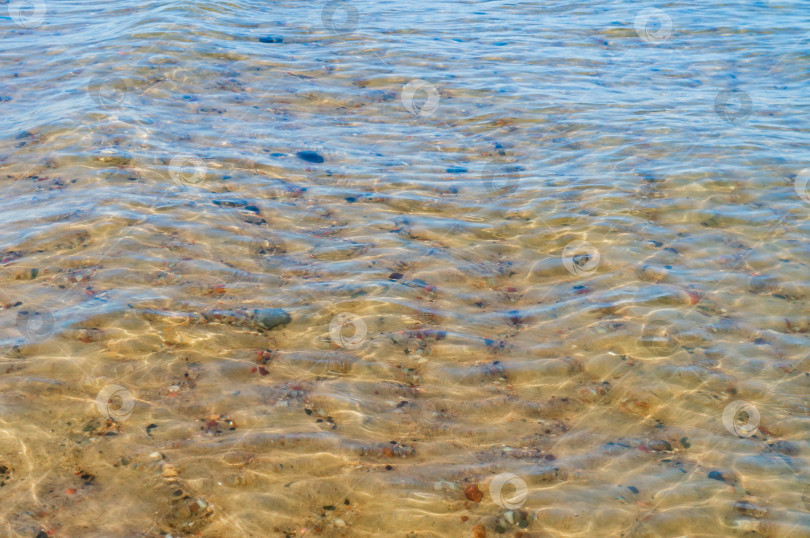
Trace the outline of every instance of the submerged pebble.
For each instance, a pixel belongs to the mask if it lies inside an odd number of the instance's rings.
[[[260,328],[268,330],[272,329],[275,327],[289,324],[291,320],[291,316],[284,310],[280,308],[263,308],[254,311],[253,323]]]
[[[471,501],[477,503],[481,502],[483,498],[483,492],[479,488],[477,484],[471,484],[465,488],[464,493],[466,498]]]
[[[251,311],[245,310],[208,310],[201,313],[203,319],[207,322],[214,322],[237,326],[244,326],[259,330],[269,330],[279,326],[288,325],[291,321],[291,316],[284,309],[278,308],[263,308]],[[200,322],[195,319],[194,322]]]
[[[711,479],[725,482],[725,479],[722,473],[718,471],[714,470],[715,471],[710,471],[708,474],[708,478]]]
[[[296,157],[303,160],[307,162],[318,164],[323,163],[325,160],[323,156],[318,153],[314,151],[304,150],[306,151],[300,151],[296,153]]]

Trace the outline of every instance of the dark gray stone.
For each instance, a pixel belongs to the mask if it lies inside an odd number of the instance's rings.
[[[306,150],[304,151],[300,151],[296,153],[297,157],[307,162],[318,164],[322,163],[325,161],[324,157],[315,151]]]
[[[263,308],[254,311],[253,320],[253,325],[257,328],[267,330],[273,329],[274,327],[288,325],[291,321],[291,316],[284,310],[280,308]]]

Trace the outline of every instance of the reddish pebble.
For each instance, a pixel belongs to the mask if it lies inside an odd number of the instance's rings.
[[[66,490],[66,492],[68,495],[72,495],[76,493],[78,491],[74,488],[70,488]]]
[[[263,367],[261,365],[258,369],[258,372],[263,376],[267,375],[270,372]]]
[[[486,538],[486,530],[484,526],[482,525],[476,525],[473,529],[473,538]]]
[[[477,484],[471,484],[466,488],[464,492],[467,499],[473,502],[478,503],[483,499],[483,493],[479,488]]]
[[[575,294],[578,295],[582,295],[591,293],[592,290],[586,286],[579,286],[574,288],[575,290]]]
[[[461,521],[463,522],[467,522],[469,519],[469,517],[465,515],[462,515],[461,517]]]

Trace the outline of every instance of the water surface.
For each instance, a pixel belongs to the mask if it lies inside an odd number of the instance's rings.
[[[0,76],[0,345],[4,372],[0,379],[0,527],[4,536],[526,536],[810,536],[810,360],[807,355],[810,284],[810,159],[807,120],[810,27],[802,1],[668,3],[507,1],[375,2],[40,1],[3,4]]]

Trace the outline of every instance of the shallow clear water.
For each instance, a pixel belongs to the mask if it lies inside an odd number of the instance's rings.
[[[0,528],[4,536],[496,536],[810,536],[810,359],[807,354],[810,283],[810,157],[807,122],[810,27],[803,1],[639,4],[631,2],[264,2],[38,1],[4,3],[0,19],[0,164],[0,346],[4,368],[0,401]]]

